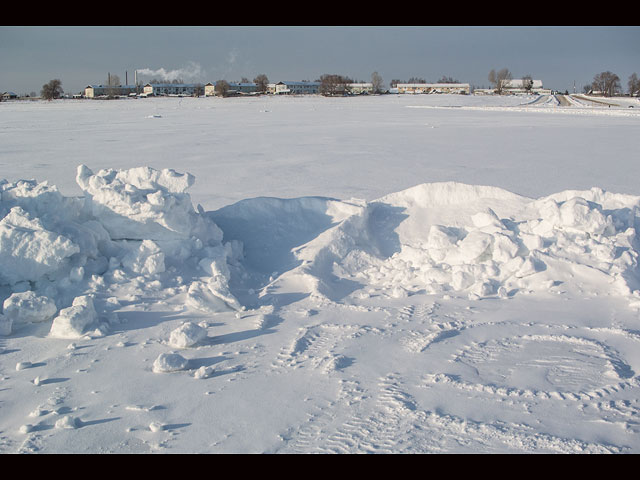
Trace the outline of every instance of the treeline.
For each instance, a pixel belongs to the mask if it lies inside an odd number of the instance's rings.
[[[584,86],[583,92],[611,96],[623,94],[620,76],[608,70],[595,75],[592,82]],[[357,82],[347,76],[336,74],[323,74],[315,81],[319,84],[319,93],[326,96],[336,96],[348,93],[350,84],[364,82]],[[514,77],[507,68],[497,70],[493,69],[489,72],[488,79],[497,93],[501,93],[505,83]],[[47,100],[51,100],[62,97],[64,93],[60,79],[54,79],[42,86],[41,97]],[[640,79],[636,72],[629,76],[627,83],[627,93],[631,96],[640,96]],[[383,79],[378,72],[373,72],[370,81],[373,93],[381,93],[385,91]],[[269,82],[267,75],[259,74],[253,79],[258,93],[266,93]],[[224,80],[218,80],[215,87],[217,95],[224,96],[230,91],[230,83]],[[407,82],[396,79],[391,80],[390,87],[394,88],[400,83],[429,83],[422,77],[411,77]],[[527,75],[522,77],[524,89],[530,90],[533,83],[531,75]],[[443,76],[436,83],[459,83],[458,79],[448,76]],[[115,87],[120,81],[116,75],[110,75],[107,84]],[[199,96],[204,93],[204,86],[196,91],[195,95]],[[244,77],[238,83],[251,83],[248,78]],[[147,83],[164,83],[154,79]],[[183,83],[177,79],[167,83]]]

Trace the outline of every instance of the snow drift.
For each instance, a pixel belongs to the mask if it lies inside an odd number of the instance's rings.
[[[53,319],[51,335],[66,338],[82,336],[88,328],[106,326],[118,316],[110,315],[109,301],[122,285],[155,281],[160,289],[172,287],[187,291],[186,302],[210,312],[242,308],[229,291],[227,284],[231,275],[229,264],[237,261],[243,249],[238,242],[222,244],[222,232],[201,210],[194,209],[186,189],[193,184],[194,177],[167,169],[160,170],[144,167],[127,170],[102,170],[95,174],[83,164],[78,169],[77,182],[85,194],[83,198],[64,197],[54,186],[32,180],[23,180],[13,183],[2,180],[0,186],[0,286],[5,306],[0,325],[5,336],[18,324],[39,322]],[[31,292],[29,298],[19,299],[25,292]],[[15,305],[19,305],[21,314],[17,315]]]
[[[4,304],[0,322],[0,333],[7,335],[23,324],[51,322],[51,337],[77,338],[91,331],[100,336],[118,316],[114,313],[123,293],[143,284],[158,296],[181,295],[185,306],[209,313],[243,309],[239,291],[253,293],[260,304],[269,304],[272,292],[296,292],[331,301],[340,301],[352,294],[364,299],[378,291],[395,298],[420,292],[466,296],[473,300],[487,297],[508,298],[516,294],[567,288],[590,288],[602,293],[627,296],[633,306],[640,305],[638,270],[638,213],[640,197],[610,193],[597,188],[585,191],[567,191],[534,200],[498,188],[449,182],[424,184],[370,202],[313,197],[296,199],[259,198],[242,201],[211,213],[194,207],[186,190],[196,181],[192,175],[146,167],[94,172],[82,164],[75,179],[85,194],[80,198],[65,197],[45,181],[0,182],[0,291]],[[170,345],[184,349],[200,341],[205,333],[196,325],[186,325],[170,339]]]
[[[446,182],[422,185],[369,202],[360,211],[323,233],[295,253],[302,264],[289,274],[304,277],[313,288],[312,294],[335,301],[352,294],[362,298],[377,290],[395,298],[419,293],[467,295],[471,300],[486,297],[509,297],[521,292],[551,291],[555,288],[579,288],[628,297],[634,306],[638,302],[638,240],[637,236],[639,197],[612,193],[596,188],[586,191],[567,191],[534,200],[497,188]]]

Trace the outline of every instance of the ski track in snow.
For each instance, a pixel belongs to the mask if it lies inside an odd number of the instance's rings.
[[[3,308],[0,320],[0,453],[111,452],[424,453],[636,453],[640,451],[640,357],[636,354],[640,337],[639,197],[594,189],[564,191],[533,200],[498,188],[449,182],[425,183],[369,202],[318,197],[247,199],[212,212],[193,206],[187,190],[197,180],[189,173],[146,167],[95,171],[79,164],[76,179],[85,197],[65,197],[52,184],[36,181],[0,182],[0,290]],[[562,107],[551,97],[515,105],[469,105],[457,108],[473,111],[536,111],[632,117],[636,112],[585,106],[582,99],[570,99],[574,107]],[[411,108],[444,109],[446,105],[407,105]]]

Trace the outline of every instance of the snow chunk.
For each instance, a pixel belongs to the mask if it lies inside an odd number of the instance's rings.
[[[54,272],[62,267],[70,256],[79,252],[80,248],[69,239],[45,228],[42,222],[20,207],[13,207],[10,211],[0,222],[0,284],[15,284],[22,281],[35,281],[46,275]]]
[[[186,369],[188,364],[188,360],[176,353],[164,353],[159,355],[156,359],[153,364],[153,372],[158,373],[164,373],[169,372],[180,371]]]
[[[102,169],[95,175],[87,166],[79,165],[77,172],[76,182],[85,193],[85,209],[102,223],[113,239],[162,240],[175,240],[186,239],[195,236],[205,240],[219,243],[222,239],[222,232],[213,222],[194,210],[190,197],[185,191],[194,183],[194,177],[190,174],[180,174],[171,169],[158,170],[148,167],[138,167],[127,170]]]
[[[192,322],[187,322],[182,325],[171,332],[168,344],[175,348],[187,348],[193,346],[207,337],[207,330],[204,328]]]
[[[559,211],[561,225],[566,228],[571,228],[579,231],[599,234],[612,233],[612,223],[611,218],[604,216],[600,205],[588,201],[580,197],[575,197],[561,204]]]
[[[38,296],[34,291],[25,291],[27,292],[14,293],[4,301],[3,306],[4,315],[10,319],[16,324],[22,324],[44,322],[51,320],[55,315],[57,311],[56,303],[51,299],[45,296]]]
[[[206,379],[211,377],[215,372],[215,367],[211,366],[202,366],[196,370],[193,375],[195,379]]]
[[[70,415],[66,415],[55,422],[55,428],[60,429],[75,429],[79,427],[80,423],[78,419]]]
[[[154,275],[165,271],[165,254],[156,243],[150,240],[143,240],[137,249],[126,254],[122,260],[122,265],[135,273],[143,275]]]
[[[231,293],[227,283],[227,279],[220,275],[219,276],[206,278],[202,281],[194,281],[189,287],[185,304],[190,307],[199,310],[210,313],[215,313],[235,310],[240,312],[243,308],[236,298]]]
[[[50,337],[61,338],[78,338],[82,337],[87,328],[98,321],[98,316],[91,297],[86,295],[77,297],[73,301],[72,306],[61,310],[56,318],[54,318],[50,333]]]
[[[153,422],[149,424],[149,430],[152,432],[159,432],[163,430],[165,428],[163,424],[159,422]]]

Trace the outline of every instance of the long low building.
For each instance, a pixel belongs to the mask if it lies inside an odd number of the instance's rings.
[[[291,81],[282,81],[272,85],[267,90],[279,95],[286,94],[319,94],[320,82]]]
[[[250,83],[243,83],[227,82],[229,86],[229,90],[228,94],[251,94],[257,92],[258,86],[256,83],[248,82]],[[204,96],[216,96],[216,90],[215,90],[217,82],[208,82],[204,87]]]
[[[84,95],[87,98],[95,98],[105,96],[128,96],[133,93],[137,93],[139,88],[135,85],[123,85],[116,86],[94,85],[90,85],[85,88]]]
[[[470,94],[470,85],[467,83],[398,83],[396,86],[398,93],[417,94],[445,93],[458,94]]]
[[[373,83],[351,83],[347,85],[347,90],[352,94],[369,94],[373,93]]]
[[[144,86],[143,91],[147,95],[161,96],[168,95],[182,95],[191,96],[195,94],[198,89],[204,89],[202,84],[159,83],[155,84],[149,83]]]

